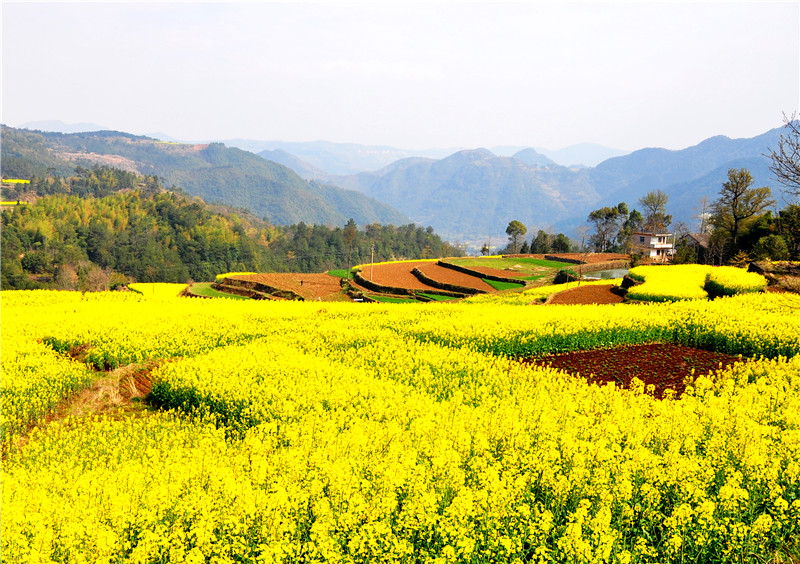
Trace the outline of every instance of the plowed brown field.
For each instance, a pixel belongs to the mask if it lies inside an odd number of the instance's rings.
[[[713,352],[671,344],[649,344],[617,347],[612,349],[588,351],[548,356],[530,361],[535,365],[551,366],[588,379],[591,383],[615,382],[618,387],[629,388],[632,380],[635,376],[647,385],[655,386],[654,395],[662,399],[665,389],[673,389],[679,397],[686,389],[685,379],[694,372],[695,376],[706,375],[715,370],[741,360],[738,356]]]
[[[558,304],[615,304],[624,302],[623,297],[612,292],[613,284],[603,285],[580,286],[562,291],[553,295],[546,303],[551,305]]]
[[[438,289],[420,281],[412,273],[413,268],[436,263],[421,261],[417,262],[409,262],[369,265],[364,266],[361,275],[366,279],[383,286],[424,291]]]
[[[422,273],[437,282],[449,284],[491,292],[497,291],[493,287],[486,283],[480,278],[438,265],[437,263],[424,263],[417,267]]]
[[[307,300],[315,300],[319,299],[325,301],[339,297],[341,290],[340,278],[326,274],[292,273],[262,273],[260,274],[234,276],[234,278],[255,281],[274,288],[291,291]]]
[[[483,266],[466,266],[470,269],[483,274],[505,278],[516,278],[530,276],[530,272],[526,271],[521,273],[510,270],[497,269]]]

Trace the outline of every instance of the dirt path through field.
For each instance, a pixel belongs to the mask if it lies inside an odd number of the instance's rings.
[[[43,429],[52,424],[70,418],[82,418],[102,415],[118,419],[134,416],[151,410],[144,400],[151,390],[152,385],[150,374],[161,362],[153,361],[148,363],[129,365],[107,372],[98,372],[96,377],[89,386],[64,399],[50,410],[41,420],[30,425],[27,431],[17,438],[13,448],[20,449],[28,443],[31,431],[35,428]],[[3,451],[4,458],[8,453]]]

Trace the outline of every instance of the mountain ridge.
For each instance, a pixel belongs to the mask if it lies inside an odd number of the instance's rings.
[[[149,137],[114,131],[87,132],[72,134],[49,132],[32,132],[3,126],[3,173],[22,171],[32,173],[37,159],[48,163],[40,169],[87,165],[96,163],[132,169],[141,174],[158,176],[194,195],[200,196],[209,203],[220,203],[244,208],[275,223],[286,225],[301,222],[343,226],[351,216],[360,224],[374,223],[399,224],[410,223],[409,218],[389,206],[356,192],[305,181],[289,168],[237,148],[229,148],[220,143],[200,144],[185,144],[162,142]]]
[[[416,221],[428,224],[447,237],[469,240],[473,245],[481,240],[502,238],[502,230],[511,219],[519,219],[530,227],[569,231],[586,222],[587,215],[592,209],[625,201],[632,209],[638,205],[638,199],[650,191],[660,189],[674,196],[668,206],[676,221],[691,223],[694,209],[702,196],[714,200],[729,169],[747,165],[758,186],[775,182],[768,170],[769,160],[765,155],[778,141],[782,128],[775,128],[752,138],[732,139],[720,134],[683,149],[644,148],[625,155],[610,158],[592,168],[560,166],[532,149],[519,151],[512,156],[500,156],[485,148],[460,150],[442,159],[407,158],[399,160],[378,170],[350,175],[326,175],[326,181],[361,192],[396,207]]]

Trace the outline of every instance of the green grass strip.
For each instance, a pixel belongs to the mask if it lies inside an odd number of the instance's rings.
[[[481,279],[487,284],[491,286],[496,290],[500,291],[523,288],[526,285],[523,283],[514,283],[501,281],[497,281],[486,278]]]
[[[341,278],[349,278],[349,271],[346,269],[333,269],[335,270],[331,270],[327,271],[327,274]]]
[[[190,292],[195,295],[213,298],[222,298],[244,300],[252,299],[246,296],[242,296],[221,292],[211,287],[211,283],[195,283],[190,288]]]
[[[511,259],[522,264],[531,264],[533,265],[551,268],[557,268],[573,267],[577,266],[573,263],[569,263],[542,259],[523,257],[516,257]]]
[[[409,298],[400,298],[380,295],[370,294],[368,297],[382,303],[417,303],[417,300]]]
[[[434,294],[424,293],[420,293],[417,295],[424,297],[433,301],[445,301],[458,300],[459,298],[453,296],[449,296]]]

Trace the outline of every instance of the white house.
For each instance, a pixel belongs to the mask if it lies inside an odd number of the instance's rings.
[[[674,235],[669,233],[652,233],[636,232],[632,234],[633,252],[652,259],[653,261],[662,262],[667,262],[668,258],[674,254]]]

